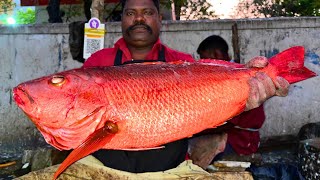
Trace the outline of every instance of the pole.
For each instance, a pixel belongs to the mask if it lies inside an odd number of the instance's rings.
[[[99,19],[102,22],[104,22],[103,18],[104,16],[103,17],[104,5],[104,0],[92,0],[92,4],[91,7],[92,11],[91,14],[91,18],[95,17]]]

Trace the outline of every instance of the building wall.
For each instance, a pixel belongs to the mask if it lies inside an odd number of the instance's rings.
[[[46,144],[35,127],[14,103],[12,97],[12,88],[22,82],[53,73],[79,67],[83,64],[72,59],[68,45],[69,32],[67,24],[47,24],[45,25],[23,26],[8,27],[0,26],[0,103],[0,151],[3,155]],[[306,54],[305,63],[307,67],[320,74],[319,56],[320,52],[320,18],[275,18],[270,19],[223,20],[203,21],[163,22],[161,40],[166,44],[175,49],[190,53],[197,59],[196,49],[201,40],[212,34],[218,34],[225,38],[230,46],[230,54],[233,55],[233,48],[231,47],[232,33],[231,27],[236,23],[238,28],[241,63],[245,63],[252,57],[260,55],[269,57],[292,46],[304,46]],[[319,87],[320,81],[319,76],[311,79],[291,85],[288,97],[273,97],[265,103],[265,108],[267,119],[261,131],[262,137],[281,135],[296,134],[301,126],[307,123],[319,121],[320,95]],[[120,23],[106,23],[107,33],[105,37],[105,47],[110,47],[121,37],[121,28]]]

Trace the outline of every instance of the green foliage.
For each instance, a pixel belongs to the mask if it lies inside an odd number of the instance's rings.
[[[180,20],[181,7],[186,5],[188,1],[189,0],[162,0],[162,1],[160,0],[160,4],[161,4],[166,8],[170,10],[171,8],[172,10],[172,3],[174,3],[175,12],[176,18],[176,20]]]
[[[21,9],[15,12],[15,13],[12,18],[14,18],[16,22],[16,24],[28,24],[35,23],[35,18],[36,18],[35,14],[35,10],[29,8],[25,10]],[[16,4],[11,0],[0,0],[0,24],[8,24],[7,19],[12,15],[10,15],[11,13],[8,14],[9,11],[13,11],[13,10],[16,6]]]
[[[252,6],[253,4],[256,8],[252,9],[254,13],[261,13],[266,17],[277,17],[281,16],[285,17],[304,16],[320,16],[320,1],[318,0],[273,0],[270,4],[270,0],[253,0]]]
[[[181,16],[184,16],[186,20],[192,20],[209,19],[215,17],[214,11],[209,11],[209,8],[213,6],[205,0],[196,0],[198,1],[193,0],[189,0],[182,6],[181,11]]]
[[[175,4],[175,6],[181,6],[179,7],[186,5],[188,1],[189,0],[170,0],[166,1],[160,1],[160,3],[164,5],[166,8],[170,9],[171,7],[171,3],[174,2]]]
[[[0,24],[6,24],[7,15],[5,14],[1,14],[0,17]]]
[[[71,22],[73,18],[81,16],[83,12],[83,6],[73,5],[70,5],[66,6],[60,6],[61,8],[61,12],[63,12],[66,19],[65,18],[65,22]]]
[[[282,6],[289,16],[297,16],[295,15],[302,16],[320,16],[320,1],[318,0],[287,0],[282,3],[278,2],[276,3]]]
[[[0,15],[3,11],[3,13],[7,14],[7,12],[15,7],[17,5],[11,0],[0,0]]]
[[[35,23],[36,17],[36,15],[35,10],[31,9],[32,8],[27,8],[25,11],[23,10],[22,9],[17,11],[15,16],[14,16],[16,20],[16,23],[19,24],[31,24]]]
[[[213,6],[205,0],[170,0],[168,1],[160,1],[167,9],[171,9],[171,5],[172,1],[174,2],[176,15],[179,16],[179,15],[184,17],[187,20],[191,20],[208,19],[211,17],[216,17],[216,14],[215,16],[214,11],[209,11],[209,8]]]

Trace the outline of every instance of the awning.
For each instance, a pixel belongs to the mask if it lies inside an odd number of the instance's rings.
[[[49,0],[20,0],[21,6],[44,6],[48,5]],[[80,4],[84,1],[82,0],[60,0],[60,4]],[[117,3],[121,0],[105,0],[105,3]]]

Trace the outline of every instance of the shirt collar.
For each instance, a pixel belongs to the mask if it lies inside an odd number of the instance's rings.
[[[119,48],[123,53],[127,60],[128,59],[132,59],[132,58],[131,54],[123,37],[121,38],[116,42],[114,46],[115,48]],[[160,38],[158,38],[158,39],[154,45],[152,49],[148,54],[147,57],[148,57],[152,56],[150,55],[156,53],[157,55],[159,51],[161,46],[162,46],[162,44],[160,40]]]

